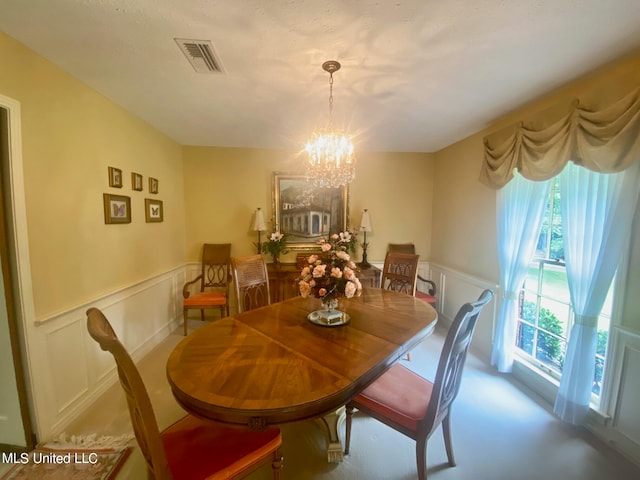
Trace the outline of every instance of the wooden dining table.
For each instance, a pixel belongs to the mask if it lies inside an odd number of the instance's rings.
[[[405,294],[374,288],[364,288],[361,297],[341,300],[338,308],[350,316],[347,324],[333,327],[315,324],[308,320],[309,313],[321,308],[320,299],[297,297],[215,321],[192,332],[179,343],[169,356],[166,371],[173,394],[184,409],[197,416],[225,423],[247,426],[252,429],[263,429],[269,426],[313,418],[322,418],[328,431],[328,460],[342,461],[342,448],[338,435],[339,416],[336,412],[432,332],[437,321],[436,311],[425,302]]]

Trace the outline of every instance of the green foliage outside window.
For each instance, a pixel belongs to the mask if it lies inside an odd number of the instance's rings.
[[[533,355],[534,336],[537,331],[537,340],[535,358],[547,363],[551,364],[561,371],[564,360],[564,351],[562,342],[558,336],[563,336],[563,328],[562,324],[554,314],[549,310],[541,307],[538,322],[538,330],[532,327],[520,329],[520,334],[519,342],[520,348]],[[536,307],[534,303],[529,301],[524,301],[521,315],[524,320],[531,324],[535,325],[536,315]]]
[[[517,346],[533,357],[534,336],[537,332],[537,340],[535,358],[553,367],[561,374],[565,352],[562,340],[554,335],[563,336],[563,325],[552,312],[545,308],[541,308],[538,324],[538,329],[534,328],[536,316],[536,305],[530,301],[523,301],[521,316],[527,323],[522,322],[518,331]],[[604,371],[604,360],[608,343],[608,330],[598,330],[594,377],[592,392],[600,396]]]

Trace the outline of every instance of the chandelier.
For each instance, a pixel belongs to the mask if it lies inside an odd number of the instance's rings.
[[[350,137],[339,131],[333,130],[333,73],[340,69],[341,65],[336,61],[327,61],[321,65],[323,69],[330,74],[329,84],[330,88],[329,103],[329,120],[326,128],[312,134],[312,138],[307,142],[305,149],[309,156],[307,173],[312,184],[317,187],[338,187],[349,183],[355,178],[355,168],[356,160],[352,143]]]

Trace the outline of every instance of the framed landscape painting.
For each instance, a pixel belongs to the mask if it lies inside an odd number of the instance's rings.
[[[308,181],[309,177],[304,175],[286,174],[277,172],[273,174],[272,188],[274,224],[276,230],[281,231],[287,235],[287,248],[291,250],[312,250],[317,248],[317,241],[321,238],[326,238],[330,235],[346,230],[348,223],[348,187],[328,188],[315,187]]]

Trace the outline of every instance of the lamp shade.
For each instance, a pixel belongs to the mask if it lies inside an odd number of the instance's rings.
[[[364,209],[361,219],[360,226],[360,231],[367,232],[372,232],[370,216],[367,209]]]
[[[253,230],[258,232],[262,231],[266,231],[266,226],[262,210],[258,208],[255,213],[255,218]]]

